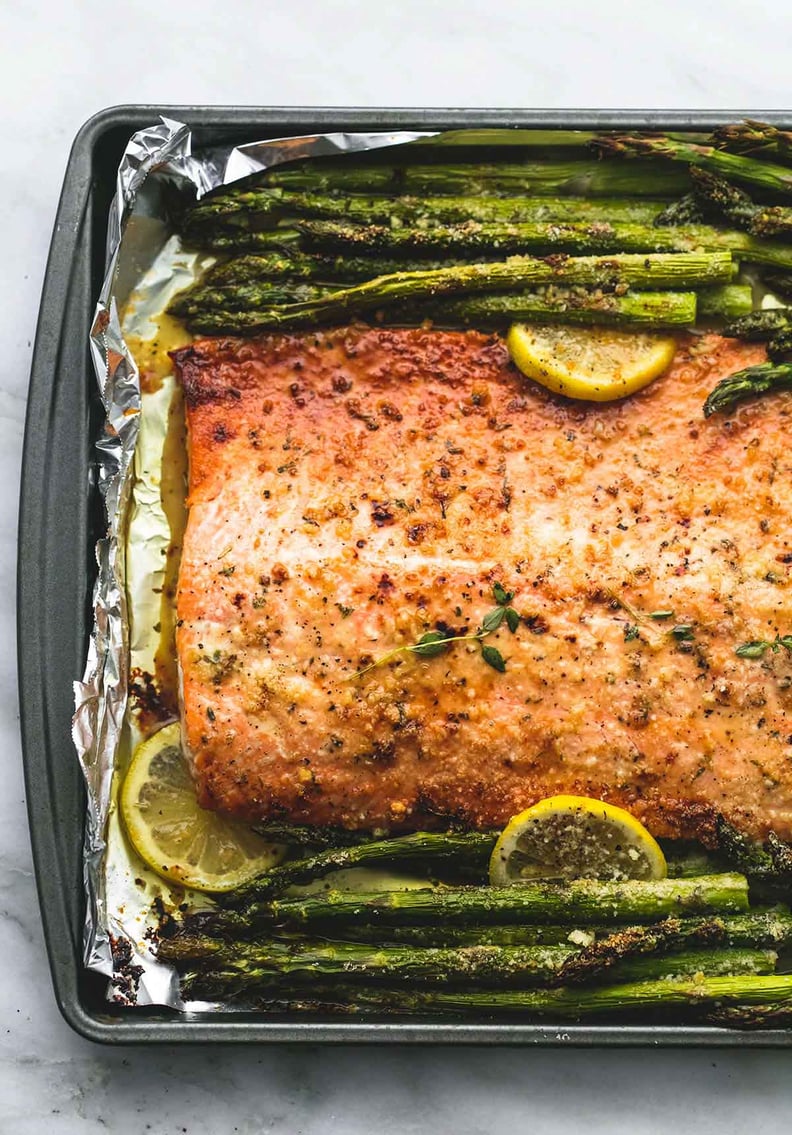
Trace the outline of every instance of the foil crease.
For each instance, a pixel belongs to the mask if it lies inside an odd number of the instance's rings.
[[[431,136],[428,132],[333,133],[258,141],[238,146],[194,152],[190,126],[165,118],[133,135],[121,160],[108,225],[105,275],[90,334],[90,352],[105,413],[102,434],[95,440],[94,483],[89,489],[100,493],[106,514],[106,534],[96,545],[97,575],[93,593],[93,625],[83,676],[74,684],[75,706],[72,733],[88,791],[83,865],[86,903],[82,953],[86,967],[109,977],[107,998],[117,1003],[159,1005],[183,1008],[174,971],[156,960],[146,942],[148,903],[134,882],[135,866],[126,861],[113,804],[113,776],[121,748],[135,739],[135,729],[127,714],[130,667],[130,613],[127,609],[126,536],[135,455],[140,436],[143,406],[139,370],[124,335],[141,334],[175,291],[187,285],[201,258],[183,251],[169,226],[166,209],[167,191],[173,187],[198,199],[211,190],[285,161],[312,156],[357,152],[416,141]]]

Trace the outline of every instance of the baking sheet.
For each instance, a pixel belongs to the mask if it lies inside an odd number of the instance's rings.
[[[759,119],[789,130],[789,113],[754,107],[721,111],[527,110],[523,109],[259,108],[228,106],[149,106],[135,103],[97,112],[78,132],[67,165],[54,227],[32,360],[23,461],[18,564],[18,646],[22,741],[28,815],[44,932],[55,995],[68,1026],[95,1043],[169,1043],[487,1044],[552,1047],[695,1047],[754,1049],[791,1046],[792,1029],[754,1031],[644,1019],[639,1022],[563,1024],[539,1020],[499,1021],[381,1020],[259,1014],[178,1013],[154,1008],[129,1012],[103,1001],[105,978],[83,971],[80,948],[85,902],[80,884],[84,781],[73,754],[68,725],[73,705],[72,675],[80,669],[91,625],[90,600],[96,573],[94,548],[101,526],[90,449],[97,434],[92,423],[100,409],[87,351],[90,316],[103,280],[96,266],[103,258],[105,228],[124,139],[162,114],[191,125],[195,137],[207,141],[345,130],[451,130],[493,128],[615,130],[706,131],[741,118]]]

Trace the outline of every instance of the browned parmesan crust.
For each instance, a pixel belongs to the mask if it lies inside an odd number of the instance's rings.
[[[721,376],[762,359],[763,350],[710,336],[682,341],[674,367],[649,388],[624,402],[604,405],[562,401],[520,378],[498,338],[472,333],[352,328],[317,334],[199,341],[174,355],[187,400],[191,472],[188,522],[179,581],[177,646],[182,675],[185,735],[203,805],[242,817],[369,830],[443,826],[451,819],[476,827],[499,825],[537,799],[561,791],[601,797],[627,807],[657,834],[712,838],[717,813],[752,835],[792,838],[792,660],[784,649],[753,661],[735,656],[737,644],[792,631],[790,605],[792,468],[788,451],[792,398],[782,393],[745,406],[732,418],[701,416],[703,400]],[[457,643],[434,659],[406,654],[355,679],[366,664],[432,630],[470,634],[493,606],[494,582],[513,592],[521,623],[513,634],[504,624],[486,640],[506,659],[504,674],[487,665],[476,643]]]

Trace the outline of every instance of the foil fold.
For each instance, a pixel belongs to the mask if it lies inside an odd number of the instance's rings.
[[[201,259],[183,250],[171,231],[167,213],[168,194],[174,188],[197,199],[212,190],[284,161],[305,157],[356,152],[407,143],[431,136],[430,132],[331,133],[251,142],[240,146],[194,151],[190,126],[162,117],[159,122],[133,134],[120,163],[108,224],[105,276],[90,333],[90,352],[105,413],[101,435],[95,440],[95,484],[86,487],[101,495],[108,527],[96,546],[97,576],[93,591],[93,625],[82,679],[74,683],[75,711],[71,730],[87,788],[84,858],[85,917],[83,939],[83,964],[109,978],[107,998],[117,1003],[159,1005],[183,1008],[173,968],[157,961],[147,943],[152,926],[146,897],[141,893],[133,864],[126,861],[113,803],[114,775],[120,751],[136,737],[128,712],[130,668],[130,613],[127,600],[126,535],[131,499],[134,460],[140,437],[143,406],[139,369],[125,337],[142,330],[175,292],[188,284]]]

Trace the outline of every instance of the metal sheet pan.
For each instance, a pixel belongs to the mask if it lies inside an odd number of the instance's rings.
[[[103,111],[89,120],[77,135],[68,164],[45,277],[30,381],[20,507],[18,579],[18,640],[21,723],[30,828],[42,916],[56,999],[67,1022],[83,1036],[101,1043],[160,1042],[341,1042],[649,1046],[792,1047],[792,1029],[755,1032],[646,1022],[626,1025],[561,1025],[551,1023],[453,1023],[416,1019],[349,1021],[336,1017],[182,1013],[151,1009],[113,1009],[104,999],[104,980],[83,970],[80,956],[83,918],[82,849],[84,804],[82,778],[71,742],[72,682],[85,657],[95,565],[93,549],[103,521],[93,483],[91,442],[102,416],[88,353],[88,333],[103,272],[107,220],[119,158],[131,134],[162,115],[191,124],[200,145],[328,131],[463,129],[493,127],[611,129],[705,130],[742,117],[759,118],[792,129],[792,113],[734,110],[720,112],[360,109],[313,109],[171,106],[122,106]]]

